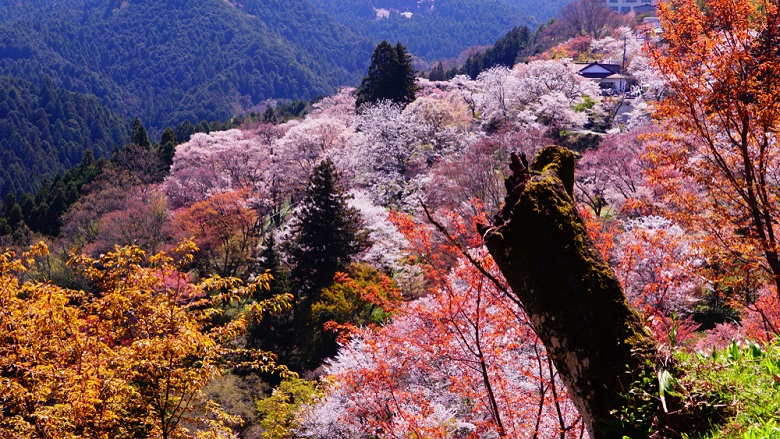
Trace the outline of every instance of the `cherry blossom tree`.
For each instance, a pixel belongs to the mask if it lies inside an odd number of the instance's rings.
[[[96,256],[111,250],[116,245],[135,245],[148,252],[157,252],[172,243],[172,236],[169,229],[169,219],[166,196],[160,184],[138,184],[123,170],[108,166],[95,182],[85,186],[83,196],[62,216],[63,224],[61,236],[68,245],[88,254]]]
[[[653,67],[649,56],[645,52],[640,52],[632,58],[627,68],[627,74],[636,81],[642,92],[643,96],[649,99],[660,99],[668,93],[668,87],[663,77],[658,70]]]
[[[578,102],[585,96],[596,97],[600,95],[600,91],[596,83],[580,76],[572,63],[566,60],[544,60],[540,61],[534,61],[527,64],[516,64],[512,73],[520,79],[521,101],[526,104],[539,100],[544,95],[557,92],[562,94],[570,105]]]
[[[431,170],[424,194],[424,198],[429,207],[435,210],[442,209],[455,212],[465,218],[472,218],[480,214],[483,209],[489,211],[498,210],[504,199],[505,191],[503,180],[508,171],[506,164],[511,152],[524,152],[531,157],[541,146],[552,141],[544,136],[542,130],[518,129],[502,129],[491,135],[478,140],[462,151],[448,156],[437,162]]]
[[[496,120],[503,121],[510,117],[517,105],[521,86],[517,77],[513,75],[510,69],[504,66],[496,66],[479,74],[476,80],[479,87],[480,92],[477,106],[480,110],[482,119],[488,121]]]
[[[477,103],[478,89],[476,81],[472,80],[468,75],[456,75],[450,82],[458,91],[463,100],[466,104],[471,114],[472,118],[477,119]]]
[[[283,193],[293,196],[299,195],[306,187],[308,178],[317,164],[331,153],[342,150],[354,133],[343,119],[320,114],[308,117],[301,121],[292,121],[287,123],[287,131],[283,137],[278,140],[274,153],[278,158],[274,172],[285,176],[281,184]]]
[[[435,155],[442,156],[452,152],[461,150],[471,139],[470,131],[472,120],[465,104],[456,93],[438,93],[434,95],[419,97],[404,109],[422,122],[423,126],[430,127],[428,140]]]
[[[450,272],[432,267],[429,273],[435,285],[428,296],[394,309],[392,322],[383,327],[371,327],[358,330],[326,368],[326,396],[304,412],[299,434],[305,437],[320,438],[331,437],[378,438],[409,437],[582,437],[582,424],[520,308],[506,298],[503,292],[471,263],[461,258]],[[448,257],[435,251],[428,234],[417,224],[402,221],[405,232],[426,261],[436,265]],[[490,271],[496,270],[484,250],[474,250],[469,253]]]
[[[363,105],[357,117],[356,124],[357,135],[353,138],[348,150],[344,156],[336,158],[338,165],[345,170],[360,187],[367,188],[373,199],[381,205],[397,204],[416,190],[415,178],[425,171],[427,164],[427,160],[433,152],[429,142],[433,128],[412,111],[404,111],[400,105],[387,101],[380,101],[379,103]]]
[[[588,115],[586,112],[572,108],[568,98],[561,92],[554,92],[540,96],[538,101],[531,106],[538,120],[548,127],[551,133],[556,133],[562,129],[570,129],[584,126],[588,120]]]
[[[613,213],[619,211],[627,200],[634,199],[651,199],[653,194],[647,187],[642,173],[647,166],[646,161],[642,158],[645,151],[645,143],[642,139],[642,131],[622,134],[608,134],[597,149],[584,151],[578,163],[576,174],[575,193],[578,201],[586,204],[593,209],[596,215],[601,215],[602,209],[607,208]]]
[[[124,246],[135,245],[148,252],[155,253],[172,243],[173,239],[169,225],[169,214],[167,208],[166,197],[159,186],[145,190],[136,187],[129,193],[120,209],[108,212],[97,219],[95,240],[83,249],[89,254],[100,254],[109,251],[116,245]]]
[[[697,275],[697,267],[705,262],[698,257],[693,243],[695,238],[677,224],[666,218],[655,216],[646,216],[628,220],[624,222],[625,233],[621,235],[619,244],[616,248],[616,273],[630,302],[648,316],[668,316],[675,312],[682,314],[689,314],[697,300],[696,289],[703,283],[703,279]]]
[[[369,195],[363,191],[350,191],[351,197],[348,201],[349,206],[357,210],[363,221],[363,227],[368,233],[369,247],[357,256],[358,261],[368,263],[389,273],[398,272],[406,268],[399,262],[407,256],[408,243],[405,237],[389,219],[389,212],[386,208],[375,205],[371,200]]]
[[[313,108],[308,117],[318,117],[325,116],[335,118],[340,120],[345,124],[349,125],[353,119],[355,106],[355,87],[341,87],[335,95],[328,96],[313,104]]]
[[[641,96],[635,98],[631,104],[632,109],[629,113],[628,111],[625,129],[629,132],[649,129],[652,123],[652,105]]]
[[[248,191],[261,199],[269,196],[271,183],[270,166],[273,143],[277,135],[274,129],[265,126],[250,130],[242,130],[234,129],[216,132],[194,134],[188,142],[178,145],[169,176],[165,182],[170,204],[173,209],[189,206],[198,201],[202,201],[215,194],[241,190]]]
[[[597,107],[600,91],[595,83],[578,75],[572,63],[564,60],[547,60],[515,65],[512,71],[505,67],[495,67],[483,72],[473,82],[465,77],[457,77],[452,80],[458,87],[463,100],[471,110],[474,117],[480,120],[487,127],[498,122],[518,124],[530,128],[538,128],[539,124],[547,125],[551,129],[580,127],[587,122],[588,113],[577,107],[588,99]]]
[[[599,39],[592,40],[590,44],[590,49],[601,61],[608,61],[621,62],[624,58],[630,60],[642,51],[642,45],[643,41],[637,38],[633,29],[623,26],[613,30],[611,34]]]

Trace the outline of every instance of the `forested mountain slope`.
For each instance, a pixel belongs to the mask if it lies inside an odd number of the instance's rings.
[[[570,3],[570,0],[500,0],[504,3],[518,8],[536,19],[541,24],[546,22],[556,16],[556,15],[566,4]]]
[[[514,27],[522,25],[536,26],[537,20],[526,14],[523,10],[504,1],[492,0],[432,0],[417,2],[398,0],[311,0],[347,26],[370,38],[376,43],[382,40],[393,42],[399,41],[406,45],[412,54],[427,60],[436,60],[454,57],[469,46],[491,44],[498,38]],[[379,9],[385,10],[390,13],[384,18],[377,18]],[[409,17],[400,13],[412,13]]]
[[[0,73],[37,82],[46,74],[66,89],[95,95],[124,116],[140,116],[146,126],[154,130],[189,119],[194,121],[227,119],[268,98],[306,98],[333,91],[338,85],[355,83],[365,70],[371,49],[369,44],[303,0],[276,2],[249,1],[241,4],[215,0],[149,0],[115,1],[111,0],[71,1],[54,0],[45,2],[5,3],[0,5]]]
[[[100,103],[96,97],[68,91],[53,86],[52,82],[46,78],[41,86],[19,79],[0,77],[0,168],[0,196],[12,191],[17,194],[36,190],[42,178],[50,178],[75,166],[81,161],[85,150],[91,149],[97,157],[123,145],[128,139],[128,130],[124,121]]]

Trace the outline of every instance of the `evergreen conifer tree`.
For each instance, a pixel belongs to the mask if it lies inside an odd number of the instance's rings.
[[[178,142],[182,142],[181,143],[189,141],[191,137],[196,131],[195,127],[187,118],[185,121],[178,125],[175,131],[175,134]]]
[[[176,135],[172,128],[168,127],[163,131],[158,149],[158,154],[165,167],[167,171],[173,163],[177,141]]]
[[[399,80],[396,93],[398,97],[395,102],[405,105],[415,100],[417,88],[415,80],[416,74],[412,62],[412,58],[405,47],[398,41],[395,47],[398,62],[397,67],[397,76]]]
[[[430,81],[442,81],[446,80],[446,78],[444,68],[442,62],[439,62],[431,71],[429,77]]]
[[[269,123],[276,124],[277,122],[276,114],[274,110],[270,105],[266,110],[263,116],[263,121]]]
[[[293,360],[296,342],[295,338],[291,336],[293,329],[291,316],[286,312],[278,315],[274,314],[264,316],[261,320],[252,322],[247,329],[247,346],[277,353],[284,364],[290,364]],[[272,278],[269,290],[259,290],[253,299],[260,301],[280,294],[284,294],[290,291],[288,283],[288,272],[282,263],[282,258],[279,252],[273,229],[265,237],[257,266],[257,274],[268,272]]]
[[[367,235],[362,229],[362,221],[357,210],[347,205],[348,196],[340,186],[339,178],[332,160],[326,159],[315,168],[293,226],[293,239],[286,247],[292,265],[289,282],[294,299],[293,310],[293,328],[301,350],[299,369],[312,369],[318,367],[328,350],[320,341],[323,329],[314,324],[311,311],[313,303],[319,300],[322,290],[331,285],[337,271],[343,271],[352,258],[367,246]]]
[[[410,55],[401,43],[397,43],[395,47],[386,41],[381,41],[373,53],[367,76],[363,80],[357,91],[357,99],[356,104],[358,108],[366,103],[374,103],[381,100],[389,100],[404,105],[414,101],[416,92],[415,74]]]
[[[339,177],[331,159],[326,159],[315,168],[310,178],[310,182],[296,217],[293,242],[288,245],[289,253],[292,263],[291,280],[299,311],[307,308],[318,298],[319,290],[330,285],[336,272],[345,268],[354,256],[366,247],[366,236],[362,230],[362,221],[356,209],[349,207],[347,203],[348,197],[340,186]]]
[[[143,125],[138,117],[135,117],[132,125],[131,134],[131,143],[145,148],[149,148],[150,144],[147,133]]]
[[[257,297],[260,300],[289,292],[289,288],[287,282],[288,273],[282,264],[282,258],[279,253],[274,231],[270,230],[264,239],[263,246],[258,263],[259,273],[268,272],[273,278],[270,285],[270,289],[260,291],[264,294],[268,297]]]
[[[3,208],[3,215],[6,228],[4,235],[14,230],[22,224],[24,220],[21,207],[18,203],[14,193],[8,193],[6,196]]]

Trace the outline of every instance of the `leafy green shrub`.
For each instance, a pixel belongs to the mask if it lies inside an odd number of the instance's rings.
[[[294,429],[298,427],[298,411],[305,405],[311,404],[324,395],[316,382],[292,377],[281,382],[279,386],[275,388],[270,396],[257,402],[257,409],[260,420],[260,425],[263,430],[261,439],[285,439],[294,437]]]
[[[750,342],[745,343],[735,342],[721,350],[716,349],[710,354],[679,352],[677,356],[687,373],[680,381],[690,395],[698,395],[706,397],[700,404],[706,404],[712,409],[722,412],[725,416],[721,424],[711,426],[710,431],[692,431],[686,437],[692,437],[726,439],[767,439],[780,438],[780,425],[777,420],[780,419],[780,344],[776,341],[765,346]]]

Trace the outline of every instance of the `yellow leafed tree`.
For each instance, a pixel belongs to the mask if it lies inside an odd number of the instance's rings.
[[[202,392],[203,386],[233,366],[255,367],[287,375],[287,368],[275,365],[273,354],[237,348],[232,342],[245,330],[247,319],[261,316],[263,311],[280,311],[289,307],[289,297],[283,296],[254,304],[226,325],[214,326],[211,322],[220,305],[250,295],[259,288],[268,288],[269,276],[261,276],[255,284],[244,284],[239,279],[213,277],[197,283],[189,281],[182,268],[189,263],[196,248],[191,242],[185,242],[169,254],[161,253],[150,257],[136,247],[121,247],[95,260],[81,255],[69,263],[96,286],[91,292],[67,290],[47,282],[26,279],[37,258],[48,256],[48,249],[41,243],[17,259],[11,251],[0,255],[0,438],[209,438],[232,437],[230,427],[241,420],[228,414]]]

